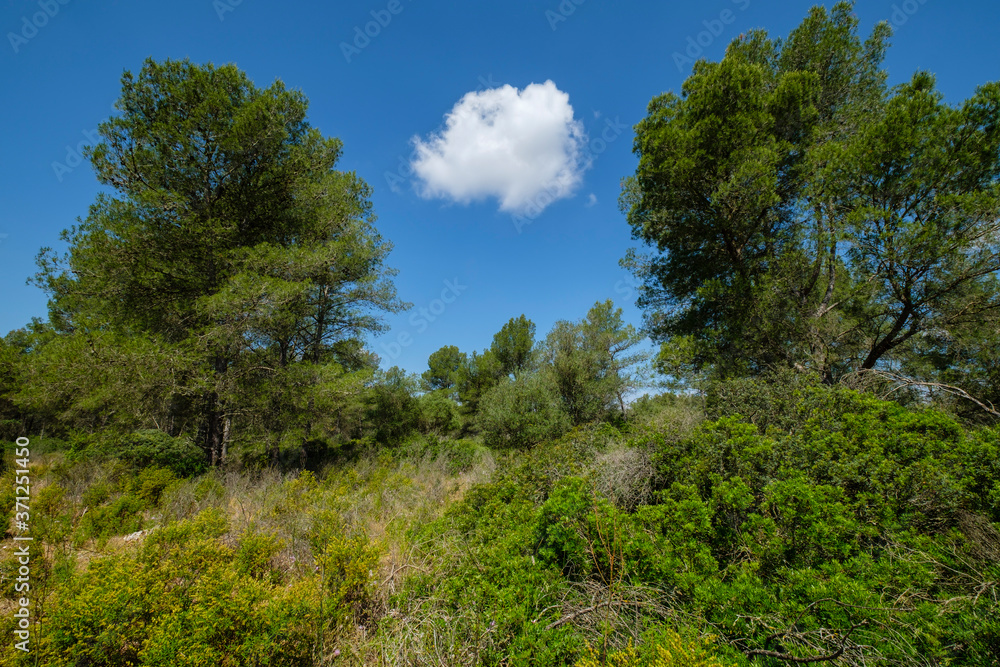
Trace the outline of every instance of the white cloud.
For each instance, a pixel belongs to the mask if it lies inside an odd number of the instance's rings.
[[[443,130],[424,139],[414,137],[415,154],[412,167],[418,179],[417,190],[424,198],[442,198],[464,203],[489,197],[497,197],[500,210],[518,213],[531,209],[537,214],[551,202],[571,195],[590,162],[584,150],[587,139],[582,123],[574,118],[568,95],[558,89],[551,80],[541,84],[530,84],[522,91],[508,85],[502,87],[466,93],[447,115]]]
[[[598,201],[596,196],[593,192],[588,195],[588,200],[585,204],[587,208],[594,206]]]

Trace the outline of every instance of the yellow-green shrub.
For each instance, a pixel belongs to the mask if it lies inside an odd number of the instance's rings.
[[[673,630],[664,629],[645,636],[645,641],[637,647],[631,644],[623,650],[611,653],[602,661],[596,651],[588,645],[588,655],[577,662],[575,667],[726,667],[726,663],[722,662],[711,653],[713,642],[709,639],[698,641],[686,640]]]
[[[374,619],[377,613],[376,580],[381,551],[378,546],[362,536],[346,537],[334,536],[328,543],[323,551],[316,559],[326,590],[330,596],[328,603],[331,615],[336,623],[350,620],[363,625]]]
[[[48,623],[45,664],[120,667],[128,665],[171,666],[310,665],[317,595],[307,592],[318,587],[313,577],[304,589],[288,590],[256,574],[278,546],[272,536],[244,537],[236,550],[222,539],[228,524],[219,510],[208,510],[189,520],[172,524],[151,533],[138,554],[123,553],[92,560],[87,570],[57,592],[58,599]]]

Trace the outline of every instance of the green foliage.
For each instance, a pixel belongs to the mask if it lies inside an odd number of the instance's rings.
[[[467,414],[474,415],[478,412],[480,403],[484,395],[500,381],[502,376],[501,366],[495,355],[491,350],[487,349],[481,354],[474,351],[468,358],[459,371],[457,382],[457,388],[460,401]]]
[[[216,476],[209,474],[199,479],[194,489],[194,498],[199,501],[211,498],[222,498],[225,492],[225,488]]]
[[[560,435],[568,428],[568,421],[554,387],[543,374],[528,374],[511,381],[501,381],[482,398],[478,419],[484,443],[490,447],[505,448],[522,448]]]
[[[33,346],[40,338],[44,327],[36,318],[29,327],[9,332],[6,336],[0,337],[0,437],[4,443],[10,443],[27,433],[38,432],[37,425],[43,421],[49,421],[50,414],[33,414],[17,403],[16,396],[24,386],[25,365]],[[5,460],[0,465],[0,472],[9,464],[8,458],[4,456]]]
[[[73,512],[72,504],[67,497],[67,489],[56,483],[51,483],[40,489],[35,488],[31,506],[31,528],[34,533],[50,544],[60,549],[67,543],[73,532]]]
[[[645,282],[638,301],[646,310],[648,327],[663,344],[659,364],[678,381],[699,380],[707,371],[723,376],[757,374],[774,367],[803,367],[830,382],[856,371],[902,367],[912,380],[947,380],[976,391],[994,392],[988,371],[968,358],[971,350],[989,350],[996,332],[998,254],[981,240],[997,236],[1000,207],[1000,83],[986,83],[958,107],[945,104],[932,76],[920,71],[909,81],[889,91],[882,63],[892,29],[883,21],[863,41],[852,2],[838,2],[829,10],[817,6],[785,40],[772,39],[760,29],[734,39],[720,62],[697,61],[680,94],[664,93],[651,100],[646,118],[635,126],[639,165],[620,200],[635,237],[653,248],[649,257],[632,253],[622,261]]]
[[[511,454],[487,485],[472,488],[441,522],[418,534],[430,553],[449,553],[437,577],[414,577],[406,599],[417,605],[409,614],[447,614],[459,620],[453,638],[496,665],[503,655],[538,664],[700,664],[757,664],[745,654],[760,650],[805,659],[831,654],[847,641],[858,661],[879,654],[900,664],[917,665],[928,657],[974,665],[995,646],[996,577],[1000,538],[993,512],[996,434],[991,430],[970,432],[942,412],[908,409],[858,393],[805,380],[788,384],[758,382],[717,385],[711,401],[714,418],[685,435],[650,436],[646,422],[631,436],[644,447],[655,443],[656,493],[634,506],[618,506],[596,491],[604,468],[612,463],[598,430],[578,430],[522,453]],[[716,633],[717,647],[678,638]],[[479,629],[466,614],[495,618],[497,625]],[[760,427],[729,411],[745,403]],[[684,619],[680,635],[674,634],[669,619]],[[626,640],[645,631],[640,644],[626,647]],[[777,643],[773,633],[794,628]],[[604,646],[600,653],[589,653],[587,646]]]
[[[701,640],[685,640],[673,629],[666,628],[644,633],[643,642],[636,646],[629,645],[623,650],[611,653],[603,660],[594,649],[588,645],[588,655],[575,663],[575,667],[723,667],[727,665],[712,654],[712,650],[714,643],[711,637]]]
[[[248,576],[256,579],[277,583],[280,578],[280,573],[273,565],[272,560],[285,545],[281,539],[272,534],[259,532],[247,531],[239,538],[234,560],[234,565],[237,573],[242,576]]]
[[[548,562],[558,566],[564,574],[571,575],[585,574],[593,567],[589,557],[587,537],[580,529],[581,524],[586,524],[597,501],[582,479],[570,477],[558,482],[541,509],[537,525],[538,535],[537,541],[539,555]]]
[[[149,59],[137,74],[125,72],[116,114],[99,127],[100,142],[85,151],[100,182],[111,190],[97,198],[85,219],[62,235],[70,250],[64,258],[44,248],[35,282],[50,294],[50,322],[55,334],[34,353],[21,403],[35,410],[60,413],[66,421],[91,429],[99,426],[128,431],[175,423],[186,435],[198,434],[210,464],[219,464],[231,445],[257,440],[280,441],[294,431],[300,443],[341,431],[335,409],[351,402],[341,379],[372,368],[372,356],[361,349],[360,338],[383,327],[378,313],[403,310],[384,262],[391,248],[375,230],[368,186],[354,174],[336,170],[343,145],[308,125],[306,97],[277,81],[262,90],[233,65],[218,66]]]
[[[86,513],[80,520],[80,528],[76,535],[78,541],[92,538],[102,542],[115,535],[121,535],[138,531],[142,526],[142,513],[147,507],[146,502],[135,496],[125,494]]]
[[[112,492],[112,485],[107,482],[95,482],[84,491],[81,497],[81,504],[84,508],[91,509],[99,506],[109,498]]]
[[[6,537],[12,528],[11,523],[13,521],[16,510],[15,506],[17,498],[14,469],[9,468],[0,475],[0,515],[0,529],[2,529],[1,537]]]
[[[444,346],[429,356],[428,363],[429,369],[421,375],[422,384],[428,391],[445,390],[452,389],[458,382],[460,370],[467,361],[467,357],[457,347],[453,346]]]
[[[437,524],[424,527],[418,537],[428,550],[445,549],[454,556],[443,563],[435,576],[415,576],[408,583],[406,596],[416,607],[409,614],[416,616],[447,614],[451,621],[426,630],[422,635],[427,644],[413,647],[415,651],[433,650],[432,632],[449,633],[457,642],[451,649],[452,663],[459,664],[465,651],[473,650],[484,664],[497,664],[506,658],[521,664],[568,664],[578,656],[578,646],[568,628],[548,630],[538,620],[538,611],[549,589],[559,581],[559,571],[533,559],[534,503],[520,494],[518,485],[508,480],[475,488]],[[384,631],[389,638],[398,635],[402,621],[389,621]]]
[[[544,371],[550,375],[557,388],[565,409],[575,425],[608,417],[613,413],[626,414],[625,395],[643,384],[645,376],[644,365],[648,357],[645,353],[629,352],[643,340],[632,326],[623,324],[620,308],[614,309],[612,301],[597,302],[580,323],[561,321],[556,323],[546,339],[543,351],[543,357],[546,365]]]
[[[421,417],[420,404],[415,396],[418,386],[416,379],[406,374],[402,369],[394,366],[384,373],[378,372],[367,397],[364,428],[375,442],[384,445],[396,445],[418,428]]]
[[[788,432],[797,429],[808,415],[797,410],[807,395],[831,397],[830,393],[816,391],[822,384],[818,376],[786,369],[763,373],[760,377],[736,377],[711,383],[708,387],[705,404],[706,416],[713,420],[737,414],[756,426],[761,433],[773,427],[782,432]],[[808,412],[811,408],[807,405],[801,405]]]
[[[125,437],[115,444],[108,454],[116,456],[138,468],[154,466],[168,469],[178,476],[184,477],[197,474],[206,468],[206,457],[204,452],[185,437],[172,437],[160,430],[150,429],[140,431]]]
[[[539,559],[555,566],[570,580],[581,581],[591,577],[613,584],[627,576],[628,565],[623,555],[630,537],[637,530],[631,517],[621,512],[605,498],[597,496],[591,485],[579,477],[567,477],[558,481],[547,499],[538,510],[536,522],[536,543]]]
[[[331,616],[334,624],[352,623],[363,625],[371,624],[377,615],[376,574],[381,553],[380,547],[363,536],[348,537],[333,536],[316,558],[325,590],[329,595],[329,603],[332,609]]]
[[[178,479],[170,469],[160,468],[146,468],[130,483],[130,491],[140,499],[150,506],[154,507],[158,505],[164,492]]]
[[[499,373],[504,376],[512,375],[516,378],[531,367],[534,346],[535,324],[522,314],[517,318],[511,318],[494,336],[490,349],[499,364]]]
[[[1000,431],[996,428],[978,430],[965,440],[965,445],[957,455],[963,463],[963,476],[960,486],[965,490],[968,509],[981,512],[990,517],[993,522],[1000,523]]]
[[[431,435],[412,439],[406,443],[399,453],[403,460],[414,459],[424,461],[431,461],[443,463],[448,474],[455,475],[471,470],[475,465],[491,454],[483,444],[471,439],[461,439],[443,438]]]
[[[424,432],[431,432],[441,434],[448,434],[457,431],[461,425],[461,414],[459,405],[449,397],[446,389],[424,393],[418,400],[421,414],[421,427]]]
[[[110,667],[132,665],[231,665],[256,664],[310,665],[308,620],[316,595],[301,585],[282,589],[259,577],[253,567],[269,549],[265,538],[236,552],[218,539],[226,527],[221,515],[208,513],[154,532],[138,555],[123,554],[91,561],[87,569],[67,587],[58,592],[59,602],[51,614],[47,633],[46,664],[64,665],[85,663]]]

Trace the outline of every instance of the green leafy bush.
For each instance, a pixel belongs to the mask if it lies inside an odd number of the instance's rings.
[[[421,427],[424,432],[430,432],[444,434],[455,432],[461,427],[461,420],[460,409],[457,403],[448,396],[448,390],[440,390],[424,393],[418,400],[421,416]]]
[[[266,537],[236,551],[219,538],[228,528],[224,517],[216,511],[206,511],[192,519],[172,524],[152,533],[137,555],[123,553],[94,560],[71,584],[57,591],[58,602],[49,619],[44,664],[63,665],[85,664],[104,667],[149,666],[231,666],[253,664],[312,665],[310,650],[319,582],[308,577],[287,588],[278,586],[254,571],[264,554],[275,547]]]
[[[524,374],[513,381],[503,381],[491,389],[482,397],[478,419],[484,443],[493,448],[523,448],[541,441],[558,437],[569,428],[569,419],[561,407],[559,397],[554,387],[544,374]]]
[[[83,515],[77,535],[77,540],[94,539],[104,541],[113,536],[131,533],[139,530],[142,525],[142,512],[147,508],[147,503],[134,495],[127,494],[121,496],[107,504],[97,507]]]
[[[637,646],[630,645],[623,650],[611,652],[603,661],[593,648],[588,645],[588,655],[577,662],[574,667],[726,667],[726,663],[719,660],[712,652],[714,640],[710,637],[700,641],[683,639],[675,630],[664,628],[645,633],[642,642]]]
[[[379,547],[363,536],[346,537],[333,536],[316,558],[325,589],[330,594],[329,603],[332,610],[331,616],[336,624],[351,622],[358,625],[369,625],[377,618],[379,605],[376,593],[378,565],[381,553]]]
[[[178,480],[171,469],[153,467],[142,470],[130,485],[130,491],[149,506],[157,506],[166,490]]]
[[[182,437],[173,437],[159,430],[151,429],[136,432],[123,438],[113,446],[109,453],[140,468],[154,466],[169,469],[181,478],[196,474],[204,470],[206,466],[206,459],[203,451],[187,439]]]
[[[237,573],[242,576],[246,576],[275,583],[280,579],[280,573],[273,565],[273,560],[276,555],[285,545],[284,541],[271,533],[256,532],[248,530],[239,537],[235,558],[235,565]]]

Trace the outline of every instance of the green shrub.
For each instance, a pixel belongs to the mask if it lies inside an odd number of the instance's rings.
[[[316,580],[307,578],[287,588],[276,586],[265,578],[254,576],[252,563],[274,546],[266,536],[241,552],[243,556],[219,539],[227,524],[219,512],[207,511],[190,520],[172,524],[151,534],[138,554],[116,554],[92,560],[85,571],[60,590],[48,623],[48,643],[41,664],[66,665],[84,664],[104,667],[149,666],[231,666],[257,664],[301,666],[313,664],[310,653],[315,640]]]
[[[239,537],[235,558],[235,564],[238,574],[251,577],[255,579],[270,580],[276,583],[281,574],[272,567],[272,559],[285,545],[284,541],[273,534],[247,531]]]
[[[150,507],[154,507],[158,505],[165,491],[178,480],[170,469],[154,467],[142,470],[130,485],[130,491]]]
[[[195,499],[200,502],[209,499],[221,499],[225,494],[225,487],[214,472],[214,470],[198,479],[193,491]]]
[[[579,577],[588,574],[593,565],[585,528],[598,500],[582,479],[571,477],[559,481],[539,510],[536,541],[540,557],[558,567],[566,576]]]
[[[399,450],[394,453],[397,460],[406,461],[433,460],[444,464],[445,470],[448,475],[456,475],[469,470],[485,456],[489,455],[488,449],[481,444],[471,439],[459,439],[443,438],[431,435],[412,438]]]
[[[184,477],[196,474],[204,470],[206,466],[206,460],[204,452],[189,440],[182,437],[173,437],[159,430],[151,429],[136,432],[123,438],[113,445],[109,453],[140,468],[155,466],[169,469],[178,476]]]
[[[324,550],[315,557],[325,588],[330,596],[330,605],[334,622],[340,624],[350,621],[358,625],[368,625],[377,619],[379,602],[376,596],[378,568],[381,552],[380,547],[363,536],[348,537],[332,536]]]
[[[706,415],[712,420],[737,414],[757,427],[762,434],[772,427],[785,432],[795,429],[801,422],[802,398],[807,391],[823,387],[820,377],[786,368],[772,372],[760,377],[737,377],[712,383],[707,392],[705,404]],[[828,393],[829,388],[822,388]]]
[[[460,408],[454,400],[448,396],[448,389],[424,393],[418,400],[421,416],[421,429],[425,432],[431,432],[441,434],[447,434],[457,431],[461,426]]]
[[[375,382],[369,387],[365,399],[365,412],[363,422],[365,426],[365,435],[381,445],[395,445],[400,443],[420,426],[421,416],[420,404],[414,394],[418,391],[419,384],[414,376],[407,376],[403,370],[395,366],[384,372],[376,372]]]
[[[84,490],[81,496],[81,503],[85,508],[90,509],[96,508],[106,501],[111,495],[113,488],[109,482],[103,481],[96,481]]]
[[[569,419],[561,406],[558,394],[550,381],[542,374],[524,374],[513,382],[505,381],[490,389],[481,399],[478,420],[484,443],[492,448],[523,448],[547,439],[557,438],[569,428]]]
[[[965,440],[960,456],[962,467],[961,485],[965,492],[963,501],[968,510],[984,512],[993,522],[1000,523],[1000,430],[995,427],[978,431]]]
[[[727,666],[711,653],[714,643],[712,638],[701,640],[685,640],[676,632],[670,629],[658,629],[644,634],[642,643],[637,646],[630,645],[623,650],[610,653],[605,660],[601,660],[597,652],[588,645],[588,655],[576,663],[574,667],[725,667]]]
[[[91,538],[103,541],[110,537],[134,532],[140,530],[142,523],[142,512],[146,509],[147,505],[145,501],[133,495],[125,494],[111,502],[93,509],[84,514],[80,521],[80,529],[77,535],[78,539],[86,539]]]
[[[17,494],[16,490],[14,469],[10,468],[0,475],[0,539],[4,538],[10,530],[12,521],[16,511],[16,502]]]

